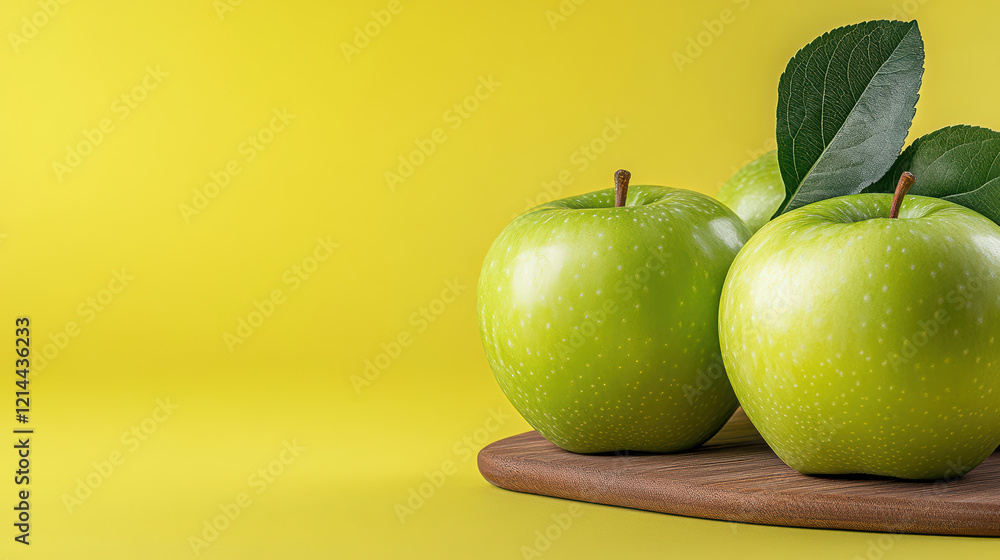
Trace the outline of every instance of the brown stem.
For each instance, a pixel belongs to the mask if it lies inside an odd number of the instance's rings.
[[[900,177],[892,201],[889,218],[893,219],[898,218],[901,205],[904,197],[915,181],[914,175],[907,171],[904,171]]]
[[[614,173],[615,193],[615,207],[625,207],[629,180],[631,176],[629,171],[623,169],[619,169]]]

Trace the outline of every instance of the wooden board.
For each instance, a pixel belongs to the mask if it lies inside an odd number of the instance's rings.
[[[963,478],[947,481],[907,481],[877,477],[822,477],[801,475],[776,458],[741,410],[710,442],[693,451],[674,454],[616,454],[582,455],[563,451],[532,431],[491,443],[479,453],[479,470],[491,484],[510,490],[693,517],[771,525],[886,532],[961,535],[1000,536],[1000,452],[996,453]]]

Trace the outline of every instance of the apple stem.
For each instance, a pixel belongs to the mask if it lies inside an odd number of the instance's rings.
[[[614,173],[615,193],[615,207],[621,207],[625,206],[629,181],[631,176],[630,172],[623,169],[619,169]]]
[[[908,171],[904,171],[900,177],[892,201],[889,218],[893,219],[898,218],[901,205],[904,197],[915,181],[914,175]]]

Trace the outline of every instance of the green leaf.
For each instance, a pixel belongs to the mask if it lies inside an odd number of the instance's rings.
[[[941,198],[970,208],[1000,224],[1000,132],[984,128],[962,125],[944,128],[918,138],[902,153],[884,177],[863,191],[893,193],[902,171],[909,171],[916,177],[909,194]]]
[[[914,114],[923,71],[923,42],[916,22],[872,21],[833,30],[808,44],[790,60],[779,82],[777,117],[778,160],[787,195],[775,215],[827,198],[857,193],[883,175],[899,155]]]

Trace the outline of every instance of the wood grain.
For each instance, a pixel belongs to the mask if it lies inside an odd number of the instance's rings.
[[[989,536],[1000,536],[1000,452],[995,453],[974,470],[960,479],[945,481],[907,481],[878,477],[822,477],[802,475],[783,464],[771,450],[741,411],[708,443],[693,451],[674,454],[616,454],[582,455],[563,451],[532,431],[491,443],[480,452],[478,462],[481,473],[491,484],[510,490],[679,515],[748,523],[816,528],[905,533]]]

